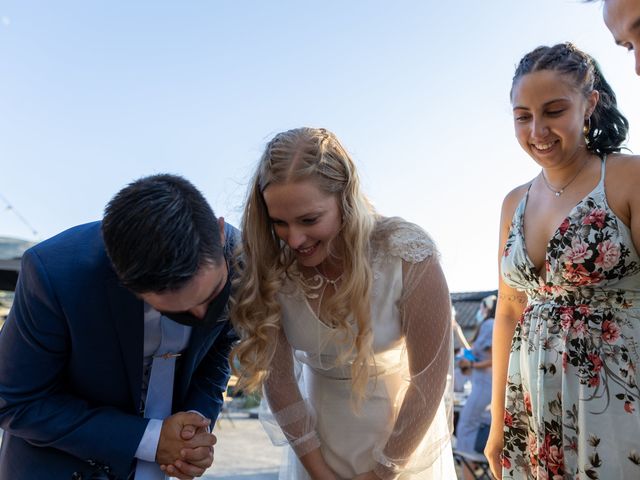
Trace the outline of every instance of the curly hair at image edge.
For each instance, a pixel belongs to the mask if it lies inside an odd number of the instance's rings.
[[[355,408],[360,405],[368,377],[368,361],[373,355],[369,304],[371,285],[373,280],[369,262],[369,244],[376,218],[375,211],[362,192],[353,161],[334,135],[325,129],[300,128],[277,134],[268,144],[260,160],[249,191],[242,222],[242,254],[245,267],[234,284],[235,294],[232,300],[231,320],[241,340],[231,353],[231,363],[240,362],[234,369],[239,378],[239,387],[249,392],[259,389],[265,380],[275,351],[281,326],[281,311],[276,297],[294,264],[294,253],[275,234],[262,193],[268,185],[307,180],[312,180],[325,193],[338,195],[342,216],[341,232],[331,250],[340,252],[344,270],[340,289],[326,304],[323,321],[337,329],[347,346],[346,352],[337,360],[342,361],[355,352],[355,356],[351,366]],[[353,318],[358,332],[354,335],[348,321],[349,317]]]

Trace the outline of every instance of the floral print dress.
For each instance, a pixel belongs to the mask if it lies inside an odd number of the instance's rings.
[[[616,216],[607,204],[604,185],[605,163],[603,159],[601,178],[596,188],[576,205],[554,233],[547,246],[544,272],[537,272],[527,253],[524,240],[523,221],[528,191],[516,209],[502,259],[502,274],[507,284],[528,294],[528,303],[517,325],[511,347],[506,390],[503,462],[503,479],[640,479],[640,260],[632,242],[630,229]]]

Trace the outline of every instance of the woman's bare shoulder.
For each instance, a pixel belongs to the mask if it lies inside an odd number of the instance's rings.
[[[608,154],[606,162],[607,173],[615,175],[623,178],[629,175],[636,175],[640,170],[640,155],[627,154],[621,153],[617,153],[613,154]],[[637,183],[637,177],[628,178],[628,180]]]
[[[520,202],[526,193],[531,183],[531,181],[516,187],[507,193],[503,201],[502,208],[502,215],[504,219],[506,217],[511,218],[513,215],[517,206]]]

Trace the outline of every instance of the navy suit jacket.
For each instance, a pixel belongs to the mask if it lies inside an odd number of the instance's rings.
[[[27,480],[89,478],[92,472],[103,469],[115,478],[126,478],[133,465],[135,453],[148,422],[139,412],[141,397],[144,325],[143,302],[120,284],[106,254],[100,230],[100,221],[70,229],[28,250],[24,255],[13,307],[0,334],[0,427],[5,431],[0,450],[0,480]],[[215,421],[220,411],[229,374],[228,354],[234,338],[226,309],[216,324],[193,327],[190,341],[178,364],[174,385],[173,411],[196,410]],[[229,259],[239,233],[234,227],[225,226],[226,253]]]

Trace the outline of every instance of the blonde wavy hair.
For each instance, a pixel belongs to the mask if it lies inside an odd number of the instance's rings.
[[[370,322],[370,292],[373,278],[369,262],[369,245],[376,219],[375,211],[361,190],[354,162],[333,133],[323,128],[298,128],[277,134],[268,144],[260,160],[249,190],[242,221],[242,256],[244,266],[234,284],[235,293],[231,302],[231,317],[233,325],[241,340],[231,352],[231,365],[239,379],[238,387],[248,392],[260,389],[267,376],[275,352],[281,325],[281,309],[276,296],[290,272],[295,260],[294,252],[278,238],[271,223],[263,195],[266,186],[312,179],[323,192],[338,195],[342,218],[340,233],[332,245],[332,251],[340,252],[344,268],[341,286],[325,306],[323,321],[335,327],[347,343],[346,352],[339,361],[355,354],[351,367],[354,402],[357,407],[362,401],[368,377],[368,361],[372,356],[372,332]],[[348,321],[351,314],[357,329],[355,335]]]

